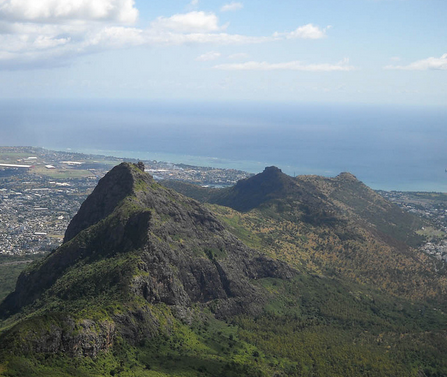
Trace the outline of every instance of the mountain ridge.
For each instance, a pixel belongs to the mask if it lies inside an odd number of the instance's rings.
[[[88,265],[97,265],[99,275],[89,278],[99,294],[120,294],[118,286],[124,283],[124,295],[137,296],[152,304],[160,303],[187,308],[194,303],[204,304],[217,300],[212,306],[217,316],[226,316],[232,313],[257,311],[265,299],[261,290],[250,283],[250,279],[260,279],[268,276],[290,278],[296,273],[284,264],[270,259],[244,245],[226,230],[212,214],[198,203],[160,186],[147,174],[130,164],[124,163],[113,169],[100,183],[83,205],[68,227],[64,244],[41,262],[24,271],[19,277],[16,288],[0,305],[0,311],[4,318],[28,306],[45,307],[45,301],[54,295],[62,299],[75,300],[82,299],[89,291],[88,285],[77,278],[76,271],[84,271]],[[123,263],[123,270],[118,266],[113,267],[115,274],[99,269],[103,260]],[[123,175],[127,177],[127,182],[121,183]]]
[[[402,295],[414,299],[429,298],[446,302],[445,266],[416,249],[425,239],[417,233],[427,222],[402,210],[379,195],[348,172],[344,172],[333,178],[312,175],[306,176],[289,177],[276,168],[271,167],[256,175],[238,183],[233,187],[205,192],[201,189],[195,192],[190,185],[184,192],[200,200],[200,193],[205,193],[201,201],[216,205],[229,207],[238,212],[232,212],[215,206],[211,208],[230,229],[252,247],[260,246],[266,254],[284,261],[301,271],[348,279],[374,285],[394,295]],[[255,198],[256,205],[240,206],[247,199]],[[182,192],[182,184],[175,183],[176,190]],[[271,182],[279,177],[281,182]]]
[[[403,221],[401,230],[411,232],[419,225],[408,219],[347,172],[333,178],[310,176],[291,178],[274,167],[229,189],[200,192],[238,206],[246,212],[215,204],[203,205],[155,182],[139,165],[124,163],[114,168],[99,183],[67,228],[64,244],[45,259],[27,268],[19,278],[16,289],[0,305],[0,376],[96,376],[100,375],[145,376],[328,376],[415,377],[447,374],[447,364],[441,356],[447,349],[445,314],[446,305],[440,299],[435,306],[429,302],[445,296],[444,271],[435,271],[433,260],[416,252],[394,228]]]

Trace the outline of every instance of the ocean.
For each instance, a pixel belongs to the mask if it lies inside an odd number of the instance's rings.
[[[344,171],[349,171],[366,184],[375,189],[410,191],[428,191],[447,192],[447,108],[333,104],[262,103],[244,102],[232,103],[156,102],[128,100],[124,101],[2,100],[0,104],[0,144],[5,146],[20,145],[38,146],[58,150],[66,150],[196,165],[238,169],[256,173],[260,172],[267,166],[276,165],[289,175],[314,174],[334,177]]]

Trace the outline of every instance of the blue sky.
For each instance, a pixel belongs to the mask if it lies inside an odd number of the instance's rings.
[[[236,1],[194,0],[135,1],[125,0],[0,0],[0,98],[62,98],[77,99],[100,98],[158,100],[219,101],[241,100],[286,102],[357,103],[447,106],[447,0],[283,0],[279,1],[255,0]]]

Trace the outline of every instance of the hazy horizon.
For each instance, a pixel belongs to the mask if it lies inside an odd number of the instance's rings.
[[[52,102],[0,101],[0,108],[3,115],[0,127],[2,145],[25,145],[45,147],[50,149],[97,152],[123,157],[161,160],[170,162],[238,169],[258,173],[266,166],[276,165],[289,175],[310,174],[333,176],[348,170],[374,189],[393,190],[447,191],[447,156],[445,128],[447,121],[447,111],[441,108],[424,108],[362,105],[245,103],[142,102],[134,104],[117,101],[107,102],[64,101]]]
[[[153,153],[174,159],[181,158],[254,170],[263,165],[277,165],[290,174],[304,173],[334,175],[348,170],[375,188],[440,190],[447,191],[445,169],[447,164],[445,128],[447,121],[447,51],[445,46],[447,2],[431,0],[320,0],[306,1],[286,0],[274,3],[266,0],[225,1],[209,0],[156,1],[128,0],[91,0],[17,1],[5,0],[0,7],[2,30],[0,37],[0,136],[2,145],[31,145],[49,147]]]

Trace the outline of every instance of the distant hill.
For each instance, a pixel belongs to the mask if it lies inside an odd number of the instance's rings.
[[[62,246],[38,264],[21,275],[15,291],[0,306],[1,313],[15,313],[39,300],[39,306],[45,305],[46,297],[54,298],[48,291],[57,296],[61,294],[72,301],[88,296],[91,286],[95,286],[97,293],[108,294],[114,290],[116,294],[149,296],[150,301],[182,306],[189,305],[195,302],[207,302],[214,299],[228,301],[214,306],[229,312],[243,312],[257,298],[257,291],[246,279],[270,277],[290,277],[294,274],[285,264],[271,260],[259,253],[248,248],[228,232],[210,212],[196,202],[158,185],[151,177],[132,165],[124,163],[116,167],[102,179],[68,226]],[[84,268],[98,272],[86,279]],[[123,268],[112,265],[115,263],[123,264]],[[111,262],[112,271],[105,267]]]
[[[95,356],[107,351],[123,338],[130,344],[137,344],[145,339],[172,330],[168,313],[174,313],[187,323],[193,320],[192,308],[196,304],[219,317],[242,314],[260,314],[269,294],[265,289],[251,283],[253,279],[275,278],[290,279],[297,273],[282,262],[275,261],[258,252],[247,247],[226,230],[211,212],[196,202],[159,185],[148,175],[132,164],[123,163],[110,171],[83,204],[67,228],[63,245],[47,257],[23,272],[19,277],[16,288],[0,305],[0,316],[13,322],[28,313],[34,313],[4,334],[11,342],[2,343],[2,348],[15,344],[15,349],[33,353],[63,353],[74,356]],[[43,327],[30,331],[36,323],[41,323]],[[165,306],[173,308],[164,314]],[[17,339],[17,333],[21,334],[22,343]],[[152,309],[155,304],[159,309]]]
[[[236,211],[215,207],[211,207],[235,234],[253,247],[258,247],[271,256],[285,261],[302,271],[343,278],[376,286],[390,293],[414,299],[428,298],[445,303],[446,282],[444,273],[438,273],[442,266],[434,259],[414,249],[425,240],[415,232],[427,224],[421,218],[406,212],[385,199],[348,173],[342,173],[334,178],[315,176],[299,176],[295,178],[288,176],[274,166],[255,176],[239,182],[231,188],[204,191],[203,187],[194,191],[190,185],[186,191],[177,183],[176,189],[197,199],[204,193],[201,201],[231,208]]]
[[[446,276],[433,259],[411,247],[420,241],[414,232],[422,223],[386,201],[349,174],[344,173],[335,178],[309,177],[292,178],[273,167],[228,189],[208,190],[179,185],[215,204],[204,205],[157,183],[137,165],[124,163],[112,169],[98,184],[68,226],[62,246],[45,258],[26,268],[19,278],[15,290],[0,305],[0,376],[297,376],[447,376],[447,326],[444,308]]]

